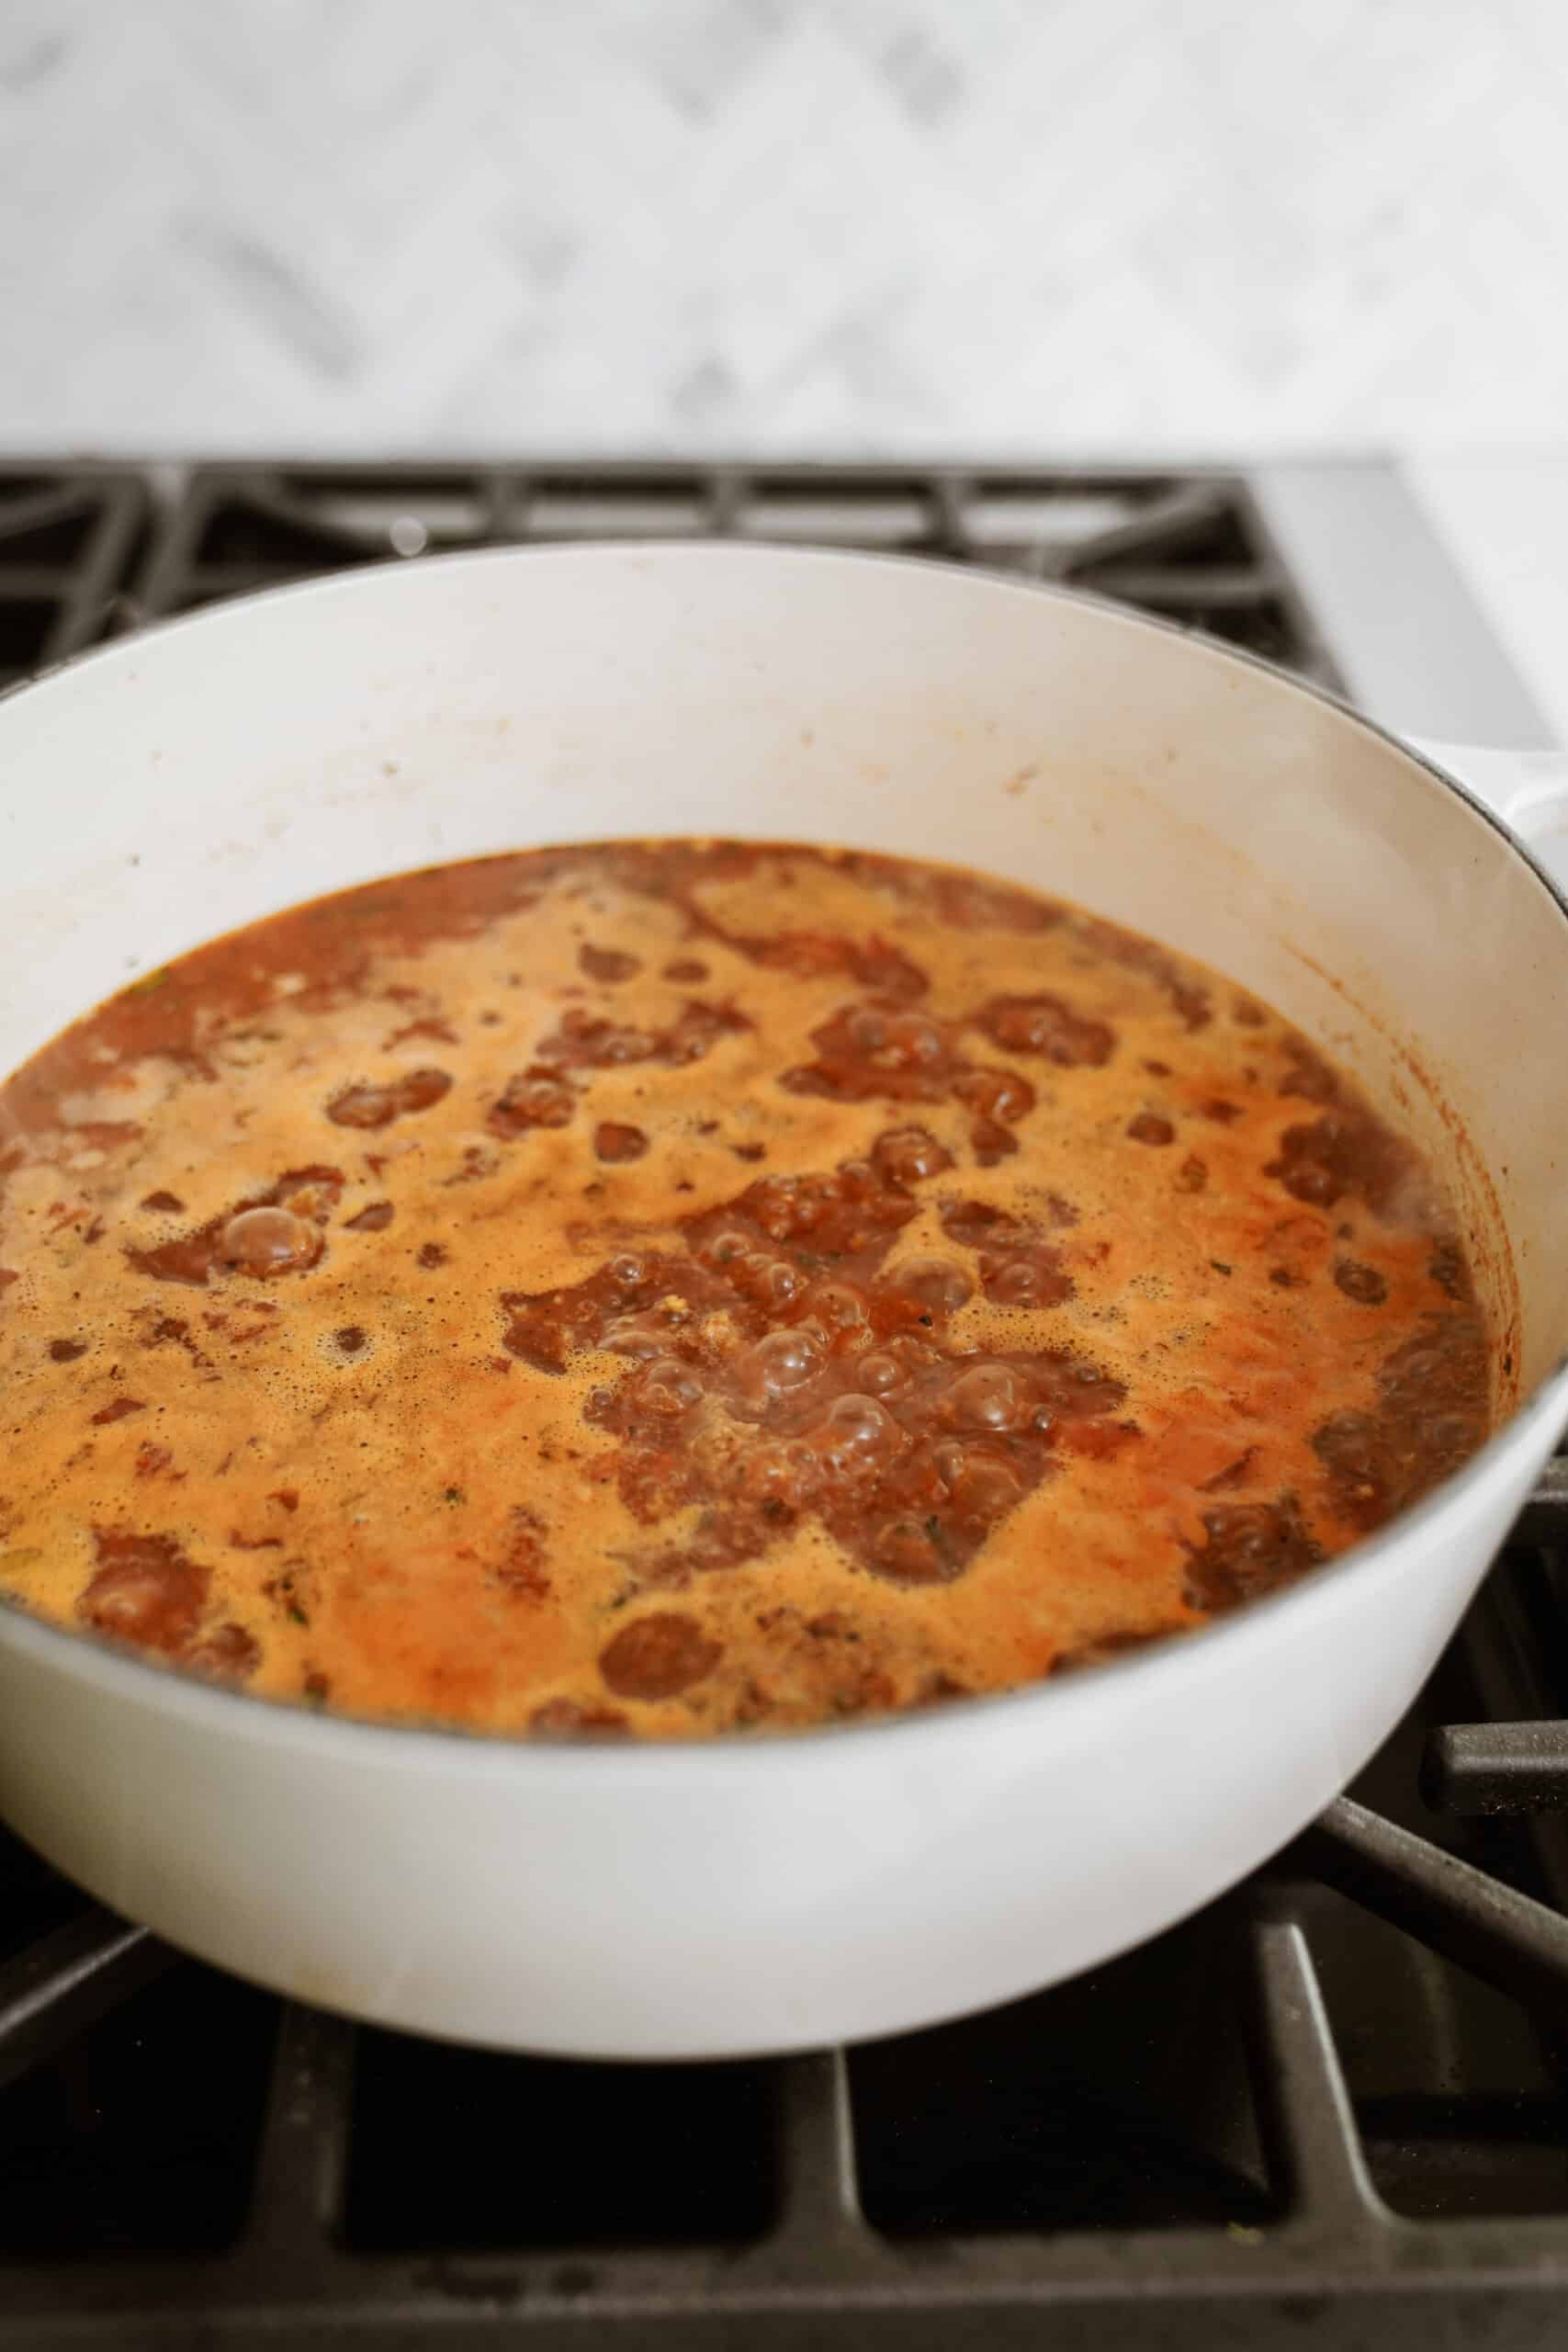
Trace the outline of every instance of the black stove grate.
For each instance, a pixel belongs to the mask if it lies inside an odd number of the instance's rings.
[[[487,2055],[367,2029],[255,1992],[93,1907],[13,1840],[0,1840],[0,2346],[452,2346],[924,2347],[1279,2346],[1539,2346],[1568,2303],[1568,1464],[1558,1460],[1419,1704],[1358,1782],[1296,1846],[1224,1900],[1103,1970],[980,2018],[887,2042],[767,2064],[634,2068]],[[517,469],[216,467],[144,485],[115,470],[0,475],[0,677],[23,673],[143,619],[347,564],[522,539],[738,533],[944,557],[1089,585],[1329,679],[1320,645],[1238,480],[1228,475],[619,466]]]
[[[1327,661],[1240,478],[1229,474],[872,468],[703,467],[667,463],[518,468],[213,467],[197,469],[140,575],[133,602],[140,617],[157,616],[344,566],[489,545],[615,538],[746,537],[942,558],[1087,587],[1328,678]]]
[[[122,616],[118,598],[143,547],[150,505],[144,482],[130,470],[39,467],[26,469],[0,467],[0,689],[51,667],[104,637]]]

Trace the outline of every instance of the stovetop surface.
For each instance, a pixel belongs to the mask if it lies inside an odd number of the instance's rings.
[[[186,1961],[103,1912],[0,1832],[0,2345],[838,2346],[1315,2345],[1537,2346],[1568,2306],[1568,1838],[1563,1832],[1568,1463],[1557,1462],[1412,1715],[1314,1831],[1241,1888],[1156,1940],[1066,1985],[957,2024],[853,2050],[768,2063],[632,2067],[491,2054],[349,2025]],[[1327,639],[1246,480],[1224,473],[626,466],[0,469],[0,685],[155,618],[351,563],[405,560],[448,547],[599,537],[754,536],[940,557],[1089,587],[1340,684]]]

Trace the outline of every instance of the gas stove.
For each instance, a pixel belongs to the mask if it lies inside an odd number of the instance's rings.
[[[1568,2312],[1568,1457],[1557,1459],[1418,1703],[1348,1794],[1254,1879],[1159,1939],[1077,1981],[964,2022],[872,2045],[765,2063],[632,2067],[491,2054],[356,2026],[226,1978],[94,1906],[15,1840],[0,1841],[0,2346],[446,2346],[919,2347],[1314,2346],[1536,2346]],[[1548,730],[1392,469],[1376,465],[1225,470],[712,467],[673,464],[364,467],[258,465],[0,469],[0,686],[199,604],[344,567],[483,544],[732,535],[916,554],[1080,585],[1247,648],[1345,692],[1386,722],[1431,738],[1531,750]]]

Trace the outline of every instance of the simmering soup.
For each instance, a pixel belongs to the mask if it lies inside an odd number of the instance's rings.
[[[1,1091],[0,1336],[11,1430],[0,1491],[0,1590],[36,1613],[267,1695],[364,1715],[543,1736],[687,1736],[874,1715],[1020,1684],[1196,1626],[1338,1552],[1459,1466],[1488,1430],[1487,1340],[1453,1212],[1415,1149],[1296,1029],[1211,971],[1071,906],[952,868],[825,849],[674,841],[536,851],[405,875],[288,911],[155,970],[47,1046]]]

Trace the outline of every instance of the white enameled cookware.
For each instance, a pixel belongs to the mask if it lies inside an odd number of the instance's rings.
[[[1205,1902],[1297,1831],[1359,1767],[1404,1708],[1451,1632],[1568,1414],[1568,909],[1497,819],[1427,761],[1314,692],[1246,658],[1074,595],[925,563],[714,545],[504,551],[368,570],[227,605],[117,645],[0,703],[0,1064],[8,1069],[98,997],[207,937],[308,897],[416,864],[568,839],[683,832],[829,840],[975,865],[1064,895],[1206,959],[1275,1003],[1392,1100],[1455,1185],[1518,1401],[1463,1475],[1338,1562],[1197,1636],[1050,1685],[871,1726],[654,1748],[531,1746],[338,1720],[209,1687],[11,1611],[0,1611],[0,1810],[40,1851],[109,1904],[196,1953],[310,2001],[420,2030],[535,2050],[654,2056],[775,2050],[887,2032],[1000,2000],[1099,1962]],[[1475,788],[1568,850],[1559,774],[1477,762]]]

